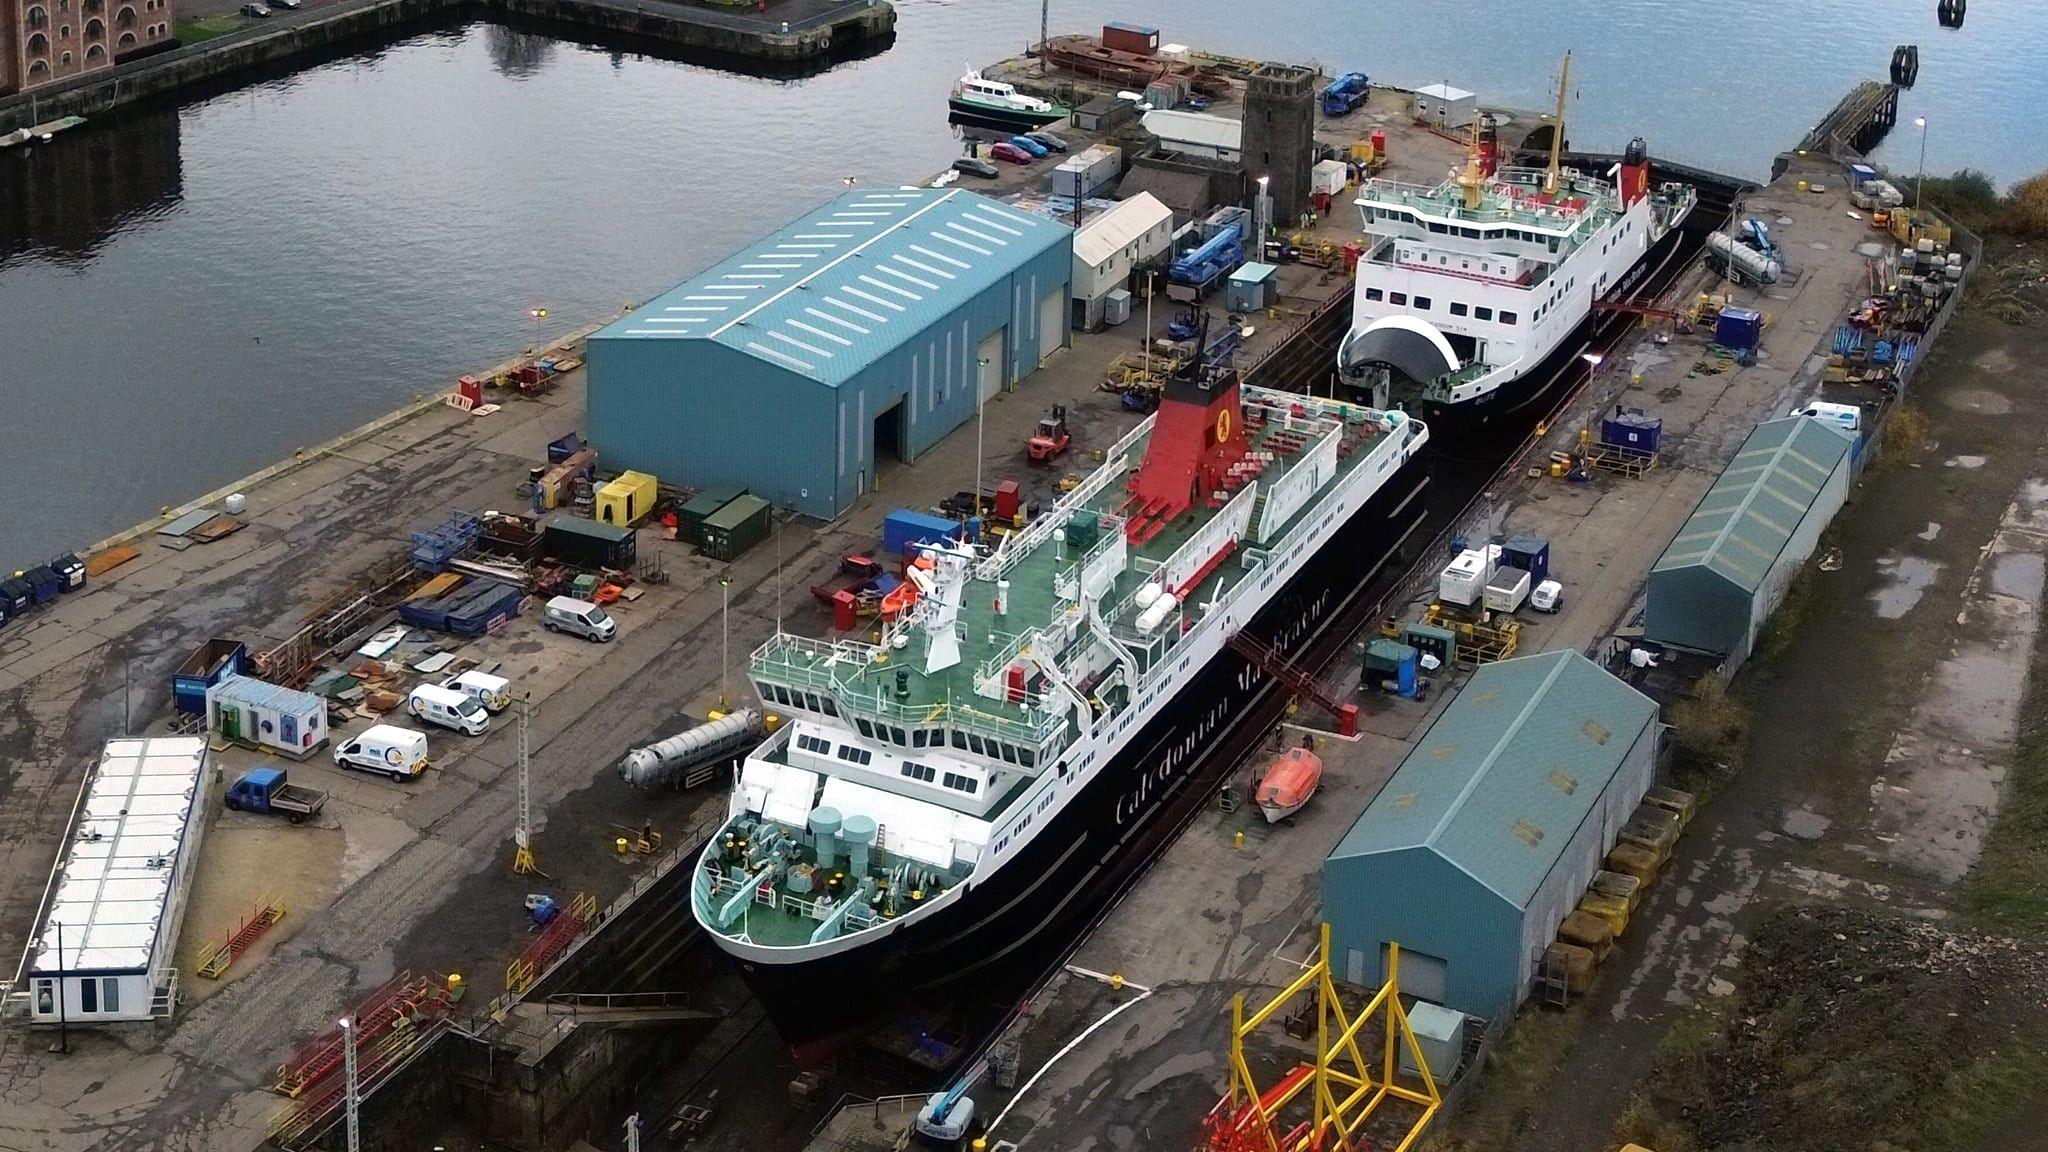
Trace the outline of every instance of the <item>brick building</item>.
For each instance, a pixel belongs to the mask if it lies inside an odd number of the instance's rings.
[[[103,68],[139,52],[169,43],[172,36],[171,0],[0,0],[0,94],[28,91],[58,80]]]

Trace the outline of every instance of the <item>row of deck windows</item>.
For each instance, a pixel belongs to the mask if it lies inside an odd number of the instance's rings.
[[[1411,298],[1407,293],[1399,292],[1386,293],[1377,288],[1366,288],[1366,300],[1373,302],[1385,301],[1397,307],[1410,307],[1418,311],[1430,311],[1434,307],[1432,298],[1418,295]],[[1476,306],[1469,308],[1465,303],[1453,302],[1448,305],[1449,313],[1455,317],[1465,317],[1469,314],[1474,319],[1482,321],[1492,321],[1496,318],[1494,309],[1487,306]],[[1498,321],[1504,325],[1513,326],[1518,323],[1519,313],[1502,309],[1498,314]]]
[[[836,718],[839,714],[835,701],[829,695],[821,696],[814,693],[797,691],[763,681],[756,684],[759,694],[763,699],[792,708],[800,708]]]

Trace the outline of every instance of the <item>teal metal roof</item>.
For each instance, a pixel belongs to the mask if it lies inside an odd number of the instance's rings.
[[[591,339],[714,341],[766,362],[836,387],[1052,246],[1072,243],[1070,227],[960,189],[898,189],[849,193],[818,209],[600,330]]]
[[[1624,762],[1632,745],[1657,718],[1657,704],[1575,652],[1556,652],[1484,665],[1428,730],[1333,851],[1332,859],[1427,847],[1518,908],[1526,907],[1564,848]]]
[[[1812,418],[1793,416],[1758,424],[1654,565],[1652,573],[1694,566],[1704,567],[1753,595],[1836,468],[1855,442],[1848,434]]]

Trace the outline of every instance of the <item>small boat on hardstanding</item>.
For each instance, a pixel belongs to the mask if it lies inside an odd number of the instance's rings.
[[[1602,300],[1625,297],[1639,274],[1680,228],[1698,202],[1695,188],[1680,182],[1654,183],[1645,142],[1636,138],[1605,180],[1561,165],[1570,56],[1566,57],[1547,167],[1501,167],[1491,117],[1475,120],[1466,164],[1434,187],[1368,179],[1356,199],[1368,248],[1357,264],[1352,326],[1337,350],[1339,376],[1378,405],[1414,411],[1446,442],[1469,448],[1496,430],[1519,435],[1555,401],[1549,393],[1570,374],[1556,371],[1558,357],[1569,355]]]
[[[1292,815],[1305,806],[1319,786],[1323,765],[1320,757],[1305,747],[1296,747],[1289,750],[1268,767],[1256,790],[1255,800],[1268,823],[1276,823]]]
[[[743,976],[787,1040],[808,1045],[997,969],[1042,958],[1143,868],[1231,766],[1212,751],[1279,688],[1228,643],[1236,632],[1297,652],[1333,627],[1423,519],[1428,429],[1402,413],[1244,385],[1229,365],[1198,361],[1175,372],[1156,412],[1104,453],[1104,464],[1023,529],[988,549],[950,540],[927,541],[908,576],[919,592],[911,608],[884,623],[878,643],[778,635],[752,654],[749,679],[764,708],[788,718],[741,765],[725,823],[696,862],[689,900],[711,941],[740,961]]]
[[[1066,119],[1071,111],[1066,107],[1022,93],[1009,83],[986,79],[976,70],[970,70],[956,82],[949,102],[952,118],[956,121],[982,127],[1020,132],[1033,130]]]

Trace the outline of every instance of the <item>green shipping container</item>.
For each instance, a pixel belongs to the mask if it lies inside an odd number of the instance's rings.
[[[677,511],[679,539],[697,547],[703,547],[703,524],[727,504],[744,494],[744,489],[731,487],[708,489],[686,503]]]
[[[765,499],[750,495],[743,495],[734,499],[703,522],[701,550],[715,560],[731,562],[769,535],[772,507]]]

